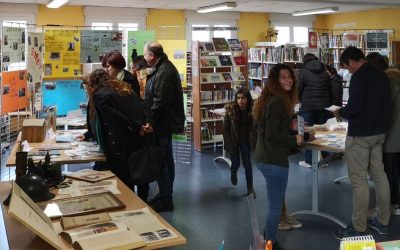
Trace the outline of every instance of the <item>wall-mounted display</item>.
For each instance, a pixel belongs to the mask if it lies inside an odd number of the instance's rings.
[[[28,105],[27,82],[26,81],[26,70],[22,70],[18,71],[2,72],[2,95],[1,114],[11,112],[26,108]]]
[[[3,43],[2,64],[12,63],[25,62],[25,28],[15,27],[7,27],[3,26],[2,39]],[[8,69],[3,67],[3,71],[4,69]]]
[[[147,43],[155,40],[155,35],[154,31],[128,31],[128,56],[127,61],[128,59],[128,66],[132,60],[132,54],[141,55],[143,55],[144,47],[145,44]]]
[[[43,33],[39,33],[29,32],[28,35],[28,50],[27,71],[28,71],[27,78],[28,83],[32,83],[30,84],[41,82],[43,78],[43,60],[44,44],[44,40]]]
[[[100,63],[104,54],[110,51],[117,51],[122,52],[122,32],[118,31],[110,31],[88,30],[81,30],[81,48],[80,63]]]

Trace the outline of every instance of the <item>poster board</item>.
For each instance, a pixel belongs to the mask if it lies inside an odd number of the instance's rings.
[[[389,37],[387,32],[367,32],[366,35],[365,42],[366,40],[366,49],[388,49],[389,47]]]
[[[2,33],[2,55],[3,71],[7,71],[9,67],[3,67],[10,63],[16,63],[25,61],[25,28],[17,27],[7,27],[3,26]]]
[[[181,79],[182,86],[183,88],[187,86],[186,77],[186,59],[187,45],[187,41],[185,40],[158,40],[158,41],[162,46],[164,50],[164,53],[167,54],[169,60],[174,64],[178,71]]]
[[[61,80],[57,81],[45,81],[42,86],[43,103],[43,107],[44,111],[47,107],[53,106],[57,106],[57,115],[67,115],[68,111],[75,110],[87,105],[87,98],[85,89],[83,87],[81,80]]]
[[[26,79],[26,70],[20,70],[17,71],[2,72],[2,95],[1,112],[2,114],[15,111],[26,108],[28,105],[27,84]]]
[[[133,49],[136,49],[137,55],[143,55],[144,47],[145,43],[151,42],[155,40],[155,32],[153,31],[128,31],[128,56],[127,61],[128,59],[128,64],[126,65],[130,65],[131,59],[131,57]]]
[[[104,54],[111,51],[117,51],[122,52],[122,31],[111,31],[89,30],[81,30],[81,48],[80,63],[100,63]]]
[[[45,45],[46,49],[44,55],[44,77],[47,79],[55,78],[72,77],[81,77],[80,60],[80,32],[77,30],[45,30]]]
[[[27,79],[28,83],[32,84],[41,82],[43,78],[43,62],[44,42],[44,38],[43,33],[28,32],[28,49],[27,72]]]

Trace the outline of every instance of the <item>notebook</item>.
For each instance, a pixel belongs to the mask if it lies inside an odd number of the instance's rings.
[[[376,250],[375,242],[374,238],[370,235],[365,236],[349,237],[341,239],[340,250]]]

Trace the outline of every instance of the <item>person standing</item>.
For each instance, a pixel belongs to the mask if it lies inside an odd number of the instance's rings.
[[[223,131],[224,149],[230,154],[232,163],[231,168],[231,183],[236,186],[238,181],[237,172],[240,166],[240,155],[245,169],[247,189],[247,195],[253,194],[256,195],[254,190],[252,168],[250,157],[251,153],[255,149],[256,133],[256,128],[252,113],[253,102],[249,89],[241,88],[236,92],[234,102],[225,106],[226,114],[224,118],[224,127]]]
[[[334,234],[335,238],[341,239],[345,237],[364,235],[368,227],[374,229],[381,234],[387,234],[390,214],[390,199],[388,179],[384,171],[384,166],[382,160],[382,148],[385,138],[385,133],[388,126],[390,115],[390,85],[389,80],[384,71],[367,62],[363,53],[360,49],[351,46],[345,49],[340,56],[340,62],[352,75],[350,82],[348,103],[344,108],[338,109],[333,112],[336,117],[342,117],[348,121],[348,130],[345,145],[345,158],[348,168],[348,176],[352,186],[353,194],[352,224],[346,228],[337,230]],[[376,195],[377,218],[367,219],[368,215],[369,195],[368,174],[371,178],[375,185]]]
[[[164,161],[165,166],[162,175],[158,181],[159,193],[149,203],[156,212],[171,211],[174,209],[172,196],[173,192],[173,185],[175,177],[175,166],[173,157],[172,142],[172,133],[182,133],[184,129],[185,116],[184,111],[183,94],[179,72],[173,64],[169,61],[167,56],[164,52],[162,46],[158,43],[153,42],[146,44],[144,50],[144,57],[150,67],[155,68],[147,77],[147,81],[145,89],[145,104],[151,109],[154,121],[153,125],[156,141],[156,145],[164,149]]]
[[[138,81],[136,77],[129,72],[130,71],[125,70],[126,64],[126,62],[124,58],[120,52],[116,51],[111,51],[106,54],[103,58],[102,63],[103,68],[107,70],[109,74],[119,80],[127,83],[131,85],[133,91],[139,96],[140,96],[140,90]]]
[[[131,61],[131,72],[137,79],[139,85],[140,93],[140,97],[143,101],[144,99],[144,92],[146,84],[146,78],[148,74],[148,69],[150,69],[143,55],[140,55]]]
[[[113,173],[133,191],[135,191],[133,182],[131,181],[127,163],[130,154],[141,149],[143,145],[142,139],[144,134],[152,131],[150,124],[146,123],[152,115],[143,106],[139,98],[133,91],[130,85],[124,82],[118,80],[109,75],[104,69],[97,69],[91,73],[89,83],[90,87],[88,92],[93,101],[91,108],[96,109],[96,128],[97,140],[107,159],[108,166]],[[149,183],[138,186],[138,195],[143,201],[147,201],[149,189]]]
[[[307,53],[303,58],[303,68],[298,71],[298,90],[300,105],[300,114],[304,119],[306,125],[311,126],[315,124],[324,124],[329,119],[331,115],[329,111],[324,109],[331,106],[329,78],[330,78],[325,69],[325,65],[321,62],[318,59],[313,53]],[[299,165],[304,167],[311,168],[312,158],[312,150],[305,150],[305,161],[300,161]],[[321,153],[325,159],[330,153],[323,151]]]
[[[257,166],[265,178],[267,190],[266,225],[266,232],[265,239],[273,241],[274,249],[279,249],[276,238],[277,230],[281,215],[281,209],[284,202],[287,185],[289,169],[289,162],[288,157],[291,152],[297,151],[298,146],[302,144],[304,137],[301,135],[291,135],[291,119],[294,113],[294,106],[297,101],[297,95],[296,80],[294,72],[289,66],[277,63],[269,72],[268,81],[255,105],[253,116],[258,125],[255,155]]]

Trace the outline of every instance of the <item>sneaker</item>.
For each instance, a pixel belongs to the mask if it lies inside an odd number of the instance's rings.
[[[300,161],[299,163],[299,167],[300,166],[307,168],[312,168],[312,166],[304,161]]]
[[[302,223],[291,216],[287,215],[283,220],[292,226],[290,227],[294,229],[302,228]]]
[[[232,185],[236,186],[238,182],[237,173],[232,171],[231,172],[231,181]]]
[[[337,230],[333,235],[335,239],[341,240],[346,237],[364,236],[365,234],[365,232],[362,232],[356,231],[352,225],[348,226],[348,227],[343,229],[343,228]]]
[[[368,227],[373,229],[377,231],[380,235],[388,234],[388,229],[387,225],[382,225],[376,218],[372,218],[374,219],[368,220]]]
[[[324,168],[328,166],[329,165],[328,162],[321,161],[318,163],[318,167],[320,168]]]
[[[285,231],[290,230],[292,228],[291,224],[288,223],[285,219],[281,219],[278,225],[278,230]]]
[[[391,209],[390,207],[391,211],[391,214],[394,215],[400,215],[400,209],[398,204],[391,204]]]
[[[254,190],[253,185],[249,186],[247,188],[247,196],[251,195],[252,193],[254,196],[254,198],[256,198],[256,194]]]
[[[173,202],[168,202],[160,200],[158,200],[155,204],[151,205],[151,208],[158,213],[160,212],[173,211],[174,209]]]

